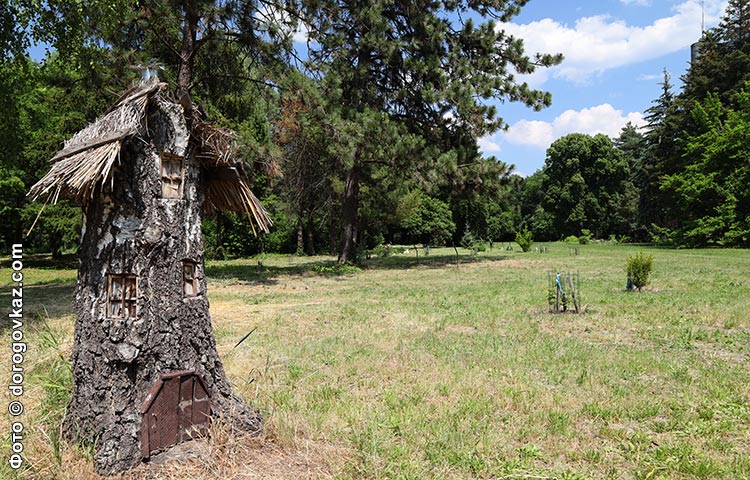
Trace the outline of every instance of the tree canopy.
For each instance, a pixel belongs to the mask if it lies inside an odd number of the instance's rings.
[[[678,91],[665,70],[659,95],[645,112],[646,127],[625,126],[618,138],[571,134],[551,144],[544,168],[525,179],[513,175],[513,165],[493,157],[483,158],[476,139],[506,127],[497,103],[513,101],[537,110],[550,104],[552,94],[529,87],[516,76],[560,63],[561,56],[525,53],[522,39],[507,35],[497,22],[510,20],[528,3],[524,0],[409,2],[334,0],[210,0],[126,1],[19,0],[0,5],[0,105],[5,113],[0,121],[2,188],[0,214],[7,228],[0,237],[5,244],[24,235],[38,210],[22,193],[39,178],[64,140],[102,113],[138,77],[137,66],[155,64],[161,77],[220,124],[236,131],[254,186],[274,218],[273,232],[253,239],[242,217],[223,213],[204,223],[209,253],[219,256],[275,251],[337,254],[340,262],[357,261],[360,252],[383,242],[457,243],[468,233],[479,240],[512,240],[517,232],[528,228],[537,239],[558,239],[590,231],[595,237],[664,242],[679,245],[747,245],[746,174],[743,165],[750,61],[750,1],[731,0],[720,24],[702,36],[698,58],[690,64]],[[77,246],[76,206],[64,204],[47,212],[30,241],[34,248],[60,253]],[[49,46],[47,57],[34,61],[25,52],[33,43]]]

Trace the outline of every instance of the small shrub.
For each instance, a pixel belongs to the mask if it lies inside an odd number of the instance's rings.
[[[473,233],[471,231],[467,230],[462,237],[460,241],[460,245],[464,248],[469,249],[471,249],[471,247],[477,240]]]
[[[381,244],[374,248],[372,252],[373,255],[384,258],[385,257],[390,257],[393,252],[393,248],[390,246]]]
[[[579,242],[578,237],[575,236],[575,235],[571,235],[567,237],[564,240],[565,243],[577,243]]]
[[[318,273],[323,275],[328,276],[351,275],[361,273],[362,269],[353,264],[347,263],[342,263],[344,264],[327,266],[320,265],[316,265],[311,268],[311,270]]]
[[[521,231],[516,233],[515,241],[519,245],[523,252],[527,252],[530,250],[533,243],[532,232],[525,228]]]
[[[483,239],[475,236],[472,232],[467,230],[463,236],[460,242],[461,246],[471,251],[475,254],[478,252],[484,252],[487,248],[486,244]]]
[[[582,235],[578,237],[577,242],[582,245],[586,245],[589,244],[590,240],[590,239],[588,236]]]
[[[653,256],[639,251],[637,254],[627,259],[626,271],[628,276],[628,282],[640,292],[644,286],[648,285],[650,281],[649,277],[653,269]]]

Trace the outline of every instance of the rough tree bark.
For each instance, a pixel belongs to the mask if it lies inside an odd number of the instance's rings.
[[[304,234],[301,208],[297,215],[296,230],[296,253],[301,254],[304,250]]]
[[[99,197],[85,208],[75,303],[76,321],[72,361],[73,389],[63,427],[70,437],[96,445],[95,460],[97,471],[102,474],[112,474],[132,466],[141,460],[139,433],[142,421],[140,409],[152,387],[161,374],[191,369],[203,378],[210,393],[212,414],[230,417],[236,426],[252,431],[260,430],[260,417],[233,394],[217,352],[210,319],[205,279],[203,242],[201,235],[201,213],[206,179],[189,142],[189,130],[179,105],[159,100],[157,107],[152,105],[148,118],[148,138],[132,140],[123,152],[110,189],[109,181],[99,192]],[[136,311],[134,316],[114,319],[107,307],[109,275],[128,274],[136,277]],[[159,154],[163,151],[184,156],[183,192],[180,198],[162,198]],[[198,289],[196,296],[185,297],[183,293],[183,261],[195,262]]]
[[[306,245],[306,251],[307,255],[311,256],[315,255],[315,250],[314,227],[314,212],[313,208],[308,210],[307,218]]]
[[[200,45],[197,39],[198,25],[200,18],[195,0],[184,0],[182,3],[184,14],[182,43],[180,53],[180,60],[178,70],[177,97],[180,98],[184,95],[188,95],[192,84],[192,75],[195,56]]]

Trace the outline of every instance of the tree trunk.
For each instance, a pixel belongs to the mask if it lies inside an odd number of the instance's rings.
[[[123,148],[118,169],[113,175],[112,189],[107,183],[85,210],[75,302],[76,320],[72,360],[73,388],[63,425],[68,437],[96,446],[95,463],[99,474],[111,474],[133,466],[144,456],[142,424],[147,418],[141,411],[150,397],[149,393],[162,375],[191,370],[201,378],[209,393],[212,416],[223,416],[244,430],[259,431],[261,418],[233,394],[217,352],[210,319],[205,276],[201,218],[205,177],[189,143],[189,132],[179,105],[158,101],[148,115],[148,141],[134,141]],[[164,151],[184,156],[183,184],[178,198],[163,198],[159,154]],[[117,292],[114,284],[126,276],[134,287],[131,293]],[[184,270],[186,264],[194,266],[195,279],[188,295]]]
[[[62,258],[62,241],[61,236],[55,233],[51,233],[49,237],[49,244],[51,252],[51,258],[54,260],[58,260]]]
[[[314,227],[314,213],[312,209],[308,211],[306,227],[306,253],[311,256],[315,255]]]
[[[297,215],[296,230],[297,231],[296,238],[296,254],[301,255],[304,251],[304,234],[302,216],[301,210]]]
[[[222,212],[217,212],[216,217],[216,249],[215,253],[216,259],[224,260],[226,257],[223,246],[224,222],[224,216]]]
[[[182,44],[180,52],[180,60],[178,70],[177,93],[177,98],[181,98],[184,95],[189,94],[192,84],[192,75],[195,55],[198,49],[199,43],[197,39],[198,24],[200,19],[194,0],[184,0],[182,3],[184,15]]]
[[[352,261],[356,255],[358,228],[358,219],[360,168],[359,163],[356,159],[354,164],[348,175],[343,197],[342,216],[342,233],[338,260],[337,264],[341,264]]]

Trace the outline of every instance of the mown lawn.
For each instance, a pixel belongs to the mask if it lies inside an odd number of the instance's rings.
[[[598,244],[580,246],[580,256],[570,255],[569,245],[549,242],[546,254],[496,249],[473,256],[461,249],[458,266],[452,249],[433,249],[428,257],[423,251],[367,260],[362,269],[334,270],[331,257],[304,258],[282,257],[216,262],[207,265],[212,316],[220,352],[237,392],[264,412],[267,430],[261,440],[247,441],[240,447],[225,435],[213,443],[215,458],[165,467],[139,467],[135,478],[349,478],[385,479],[556,478],[750,478],[750,252],[745,250],[677,250]],[[25,268],[27,336],[31,343],[28,359],[27,455],[33,467],[23,474],[24,478],[92,478],[89,450],[59,442],[54,428],[62,415],[70,380],[66,362],[72,343],[74,270],[48,270]],[[579,273],[582,314],[549,314],[547,307],[548,274],[555,271]],[[625,293],[625,260],[641,249],[654,255],[653,283],[641,293]],[[0,302],[10,304],[8,261],[0,272]],[[8,335],[4,335],[0,348],[8,352]],[[233,346],[254,327],[255,331],[237,347]],[[6,466],[0,468],[2,479],[11,474]],[[6,418],[0,427],[9,432]]]

